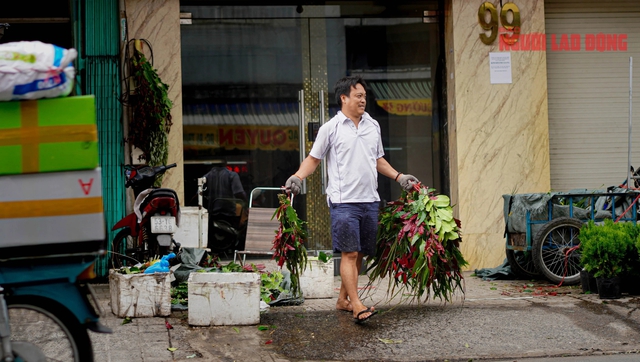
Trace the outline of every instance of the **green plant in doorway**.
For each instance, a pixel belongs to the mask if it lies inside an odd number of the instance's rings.
[[[147,59],[142,51],[136,45],[131,62],[131,69],[132,79],[135,86],[134,93],[131,97],[132,115],[129,125],[129,132],[128,141],[143,152],[139,157],[140,161],[144,161],[151,166],[165,165],[168,158],[168,136],[172,123],[171,111],[173,104],[168,95],[168,85],[161,81],[157,71]],[[162,178],[160,176],[156,181],[156,186],[160,186]]]

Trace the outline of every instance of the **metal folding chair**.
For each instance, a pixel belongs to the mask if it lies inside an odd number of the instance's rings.
[[[269,207],[255,207],[253,203],[254,195],[259,191],[282,191],[282,189],[277,187],[256,187],[251,192],[249,198],[249,205],[245,246],[244,250],[235,250],[234,255],[234,261],[235,263],[239,255],[242,255],[242,266],[246,260],[246,255],[273,255],[272,247],[274,238],[279,226],[278,220],[273,216],[277,208]],[[293,206],[293,195],[291,195],[291,203]]]

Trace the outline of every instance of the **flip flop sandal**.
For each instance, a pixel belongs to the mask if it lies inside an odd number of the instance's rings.
[[[354,320],[356,324],[361,324],[372,317],[379,312],[374,310],[373,309],[372,311],[370,307],[359,312],[355,318],[354,316]],[[371,313],[370,315],[364,318],[360,318],[360,314],[361,315],[365,313]]]

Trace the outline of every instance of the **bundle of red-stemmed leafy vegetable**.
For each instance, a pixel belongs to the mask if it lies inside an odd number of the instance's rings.
[[[376,255],[372,259],[369,268],[370,283],[385,277],[389,277],[389,289],[392,294],[395,289],[406,290],[414,298],[427,300],[432,297],[450,301],[456,289],[463,291],[461,268],[467,265],[458,247],[461,240],[460,221],[453,217],[453,212],[448,196],[435,194],[435,189],[424,188],[421,184],[416,184],[412,192],[403,192],[399,200],[388,203],[380,213]]]
[[[278,195],[280,204],[273,215],[279,222],[279,227],[273,241],[274,258],[275,258],[279,267],[285,265],[290,272],[292,294],[299,296],[301,295],[299,280],[301,273],[305,270],[307,263],[307,251],[304,244],[307,240],[307,232],[305,228],[306,222],[299,219],[295,210],[292,206],[288,195],[283,193]]]

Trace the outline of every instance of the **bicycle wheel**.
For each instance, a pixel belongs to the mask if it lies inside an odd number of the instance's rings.
[[[131,235],[131,231],[129,228],[125,228],[116,234],[112,242],[111,264],[112,268],[117,269],[123,266],[131,266],[141,262],[142,256],[140,250],[137,245],[137,240]]]
[[[93,353],[90,339],[86,330],[72,314],[55,302],[38,298],[16,297],[7,300],[12,341],[27,342],[37,347],[46,357],[47,361],[93,362]]]
[[[536,268],[549,280],[554,283],[562,283],[569,285],[580,283],[580,271],[582,267],[580,264],[580,251],[576,247],[580,245],[579,235],[580,229],[583,223],[579,220],[567,217],[562,217],[553,220],[543,226],[536,235],[533,246],[533,260]]]
[[[533,261],[532,253],[529,251],[519,251],[510,249],[506,249],[506,256],[512,271],[517,277],[524,279],[534,279],[540,277],[539,271],[537,270]]]

